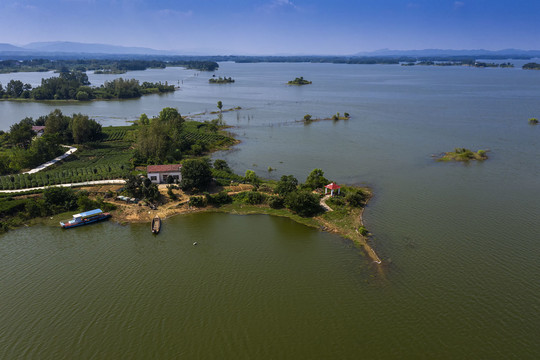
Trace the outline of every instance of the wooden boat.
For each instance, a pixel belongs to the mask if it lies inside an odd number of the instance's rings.
[[[73,219],[62,222],[61,220],[60,224],[62,228],[67,229],[80,226],[89,224],[110,218],[111,217],[110,213],[104,213],[100,208],[92,210],[73,215]]]
[[[158,234],[160,231],[161,225],[161,221],[160,217],[156,215],[153,219],[151,229],[153,234]]]

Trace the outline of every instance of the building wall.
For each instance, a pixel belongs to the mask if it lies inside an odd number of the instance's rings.
[[[148,177],[153,183],[158,184],[166,183],[166,180],[169,175],[176,179],[174,180],[181,181],[181,174],[178,170],[178,172],[158,173],[148,173]]]

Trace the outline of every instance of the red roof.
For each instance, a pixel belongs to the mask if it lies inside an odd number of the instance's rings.
[[[32,126],[32,130],[36,132],[43,131],[45,128],[45,126]]]
[[[148,165],[147,168],[147,173],[171,172],[178,172],[182,166],[181,164],[174,164],[170,165]]]
[[[329,184],[325,186],[327,188],[331,190],[338,189],[340,188],[340,186],[332,182],[332,183]]]

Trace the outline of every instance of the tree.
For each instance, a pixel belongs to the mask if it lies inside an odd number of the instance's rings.
[[[159,115],[159,119],[164,122],[172,124],[173,123],[183,123],[184,120],[176,108],[166,107],[161,110]]]
[[[153,202],[157,202],[161,199],[161,195],[156,184],[152,183],[150,179],[146,178],[142,181],[141,191],[143,198],[149,201]]]
[[[89,99],[90,98],[88,93],[84,91],[78,91],[76,95],[76,99],[79,101],[88,101]]]
[[[77,206],[77,197],[74,192],[71,188],[59,187],[51,187],[44,190],[43,195],[45,203],[53,212],[57,212],[59,210],[66,210],[64,211],[75,209]]]
[[[82,144],[82,143],[100,140],[102,136],[102,126],[94,120],[89,118],[87,115],[83,115],[79,113],[80,114],[74,114],[71,121],[71,130],[74,142],[78,144]]]
[[[275,192],[282,196],[285,196],[297,190],[298,182],[298,180],[292,175],[283,175],[277,185],[275,189]]]
[[[329,183],[329,180],[324,177],[324,172],[320,169],[314,169],[308,176],[305,183],[305,187],[312,190],[323,187]]]
[[[218,101],[217,104],[217,106],[221,113],[223,105],[222,101]]]
[[[149,125],[150,121],[148,117],[145,113],[144,113],[140,115],[139,122],[142,125]]]
[[[63,142],[71,143],[73,139],[72,134],[70,128],[70,118],[62,114],[61,110],[56,109],[47,115],[45,122],[45,134],[58,134]]]
[[[13,124],[10,128],[9,137],[9,141],[14,145],[26,149],[30,144],[32,139],[35,135],[35,132],[31,129],[34,123],[32,118],[28,117],[23,119],[18,123]]]
[[[293,192],[288,195],[285,200],[285,203],[287,207],[298,214],[303,217],[310,217],[315,215],[321,212],[321,207],[319,202],[319,198],[315,195],[307,191],[299,191],[297,192]]]
[[[253,170],[246,170],[246,171],[244,179],[246,182],[251,184],[255,186],[256,187],[258,187],[261,181],[260,179]]]
[[[140,188],[142,184],[142,178],[130,174],[127,178],[125,183],[124,188],[128,195],[136,198],[141,197],[141,192]]]
[[[183,190],[190,191],[197,189],[198,190],[203,190],[208,187],[212,180],[212,174],[209,162],[203,159],[189,159],[184,162],[181,169],[182,180],[181,181],[180,186]]]
[[[24,90],[24,85],[22,81],[18,80],[10,80],[7,85],[5,91],[9,98],[10,97],[17,98],[21,96]]]
[[[306,114],[305,116],[304,114],[304,121],[307,122],[311,121],[312,116],[310,114]]]
[[[220,159],[216,159],[214,162],[214,166],[213,164],[214,169],[222,171],[231,172],[232,172],[228,164],[225,160]]]

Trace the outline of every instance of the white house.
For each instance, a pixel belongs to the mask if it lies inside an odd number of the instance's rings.
[[[45,126],[32,126],[32,130],[36,133],[37,137],[41,137],[44,133],[45,129]]]
[[[169,175],[176,181],[181,181],[181,170],[182,164],[175,164],[173,165],[151,165],[147,166],[147,175],[150,180],[154,183],[158,184],[162,183],[166,183]]]

